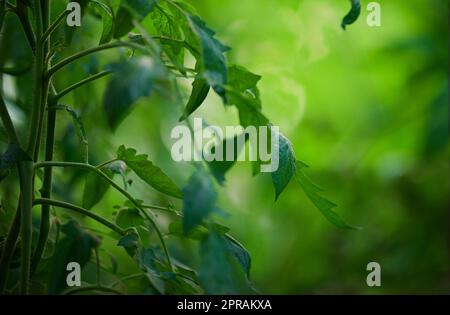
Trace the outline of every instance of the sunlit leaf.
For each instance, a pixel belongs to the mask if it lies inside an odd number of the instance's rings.
[[[142,154],[140,155],[136,155],[136,150],[131,148],[127,148],[123,145],[119,147],[117,154],[117,158],[125,162],[127,166],[135,172],[137,176],[143,180],[155,189],[163,193],[173,197],[180,198],[182,197],[182,193],[178,187],[159,167],[155,166],[152,162],[147,159],[147,155]]]
[[[275,189],[275,200],[277,200],[279,196],[288,184],[294,175],[296,171],[296,160],[294,151],[291,143],[285,136],[271,128],[274,133],[273,136],[278,137],[278,162],[279,164],[277,169],[271,173],[272,178],[272,182]],[[275,148],[272,148],[272,153]]]

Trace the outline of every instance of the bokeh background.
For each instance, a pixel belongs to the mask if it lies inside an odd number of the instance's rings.
[[[380,1],[382,12],[382,27],[369,27],[366,22],[368,1],[362,1],[363,10],[360,19],[345,32],[339,26],[341,17],[348,11],[349,1],[310,0],[192,0],[193,4],[222,40],[233,48],[229,54],[229,59],[263,76],[260,85],[264,112],[292,140],[298,158],[310,165],[309,175],[326,190],[324,194],[339,205],[337,211],[351,223],[363,227],[361,231],[342,231],[329,224],[306,198],[296,183],[292,182],[275,204],[269,178],[248,176],[248,165],[232,169],[222,196],[223,207],[233,215],[226,220],[239,239],[247,246],[253,257],[251,278],[264,293],[450,293],[450,212],[448,72],[448,1]],[[225,112],[217,99],[211,97],[199,114],[216,123],[235,121],[233,113]],[[382,269],[382,287],[367,288],[365,267],[369,261],[379,262]]]
[[[232,235],[242,242],[252,255],[251,279],[260,292],[272,294],[409,293],[450,293],[450,200],[448,76],[448,0],[378,0],[382,8],[382,26],[368,27],[364,0],[361,18],[344,32],[339,22],[349,9],[349,0],[190,0],[193,6],[223,42],[232,48],[227,59],[263,76],[260,86],[264,114],[292,141],[298,158],[311,166],[307,174],[326,190],[322,194],[339,205],[336,209],[349,223],[363,228],[356,231],[340,230],[328,222],[304,195],[299,185],[293,180],[276,203],[269,175],[252,176],[250,163],[238,163],[227,175],[226,186],[219,188],[221,207],[229,216],[213,218],[230,227]],[[104,80],[94,86],[87,85],[64,98],[64,103],[74,107],[83,119],[90,146],[90,164],[100,163],[113,157],[118,146],[124,144],[146,154],[182,186],[195,168],[191,165],[173,162],[170,158],[170,130],[177,122],[184,104],[175,104],[173,95],[155,96],[141,100],[130,115],[113,134],[108,130],[102,111]],[[55,159],[80,160],[80,144],[69,116],[59,115]],[[60,89],[118,58],[117,52],[106,52],[69,67],[54,83]],[[225,109],[218,97],[210,92],[205,104],[192,116],[205,118],[209,123],[221,126],[238,124],[235,108]],[[55,174],[55,197],[69,201],[80,201],[85,174],[57,170]],[[97,45],[102,22],[87,18],[82,21],[99,27],[76,33],[72,51]],[[137,268],[123,250],[114,246],[117,241],[104,238],[105,247],[118,257],[120,274]],[[370,288],[366,285],[366,265],[374,260],[381,265],[382,287]],[[123,201],[110,190],[98,206],[98,212],[110,217],[113,207]],[[169,202],[142,185],[132,185],[133,195],[162,204]],[[184,261],[195,246],[188,241],[171,242],[169,250]],[[184,82],[183,96],[188,97],[190,82]],[[24,123],[18,110],[13,116],[17,123]],[[21,48],[14,46],[14,56],[20,56]],[[95,273],[95,264],[85,271]],[[5,91],[11,83],[5,78]]]

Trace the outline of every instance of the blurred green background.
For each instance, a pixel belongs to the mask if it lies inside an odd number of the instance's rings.
[[[348,1],[310,0],[191,0],[193,5],[227,45],[232,47],[228,58],[263,76],[260,85],[264,113],[292,140],[298,158],[310,165],[309,175],[325,189],[324,194],[339,205],[337,211],[351,223],[363,227],[362,231],[342,231],[329,224],[306,198],[296,183],[292,182],[275,204],[269,177],[261,176],[251,179],[247,165],[238,166],[229,172],[226,188],[222,190],[222,207],[233,215],[226,221],[236,235],[251,252],[253,259],[251,277],[258,288],[267,293],[450,293],[450,215],[448,72],[448,1],[380,1],[382,12],[382,27],[369,27],[366,22],[368,1],[362,1],[362,16],[344,32],[339,24],[349,5]],[[225,111],[216,97],[210,97],[208,106],[204,106],[196,113],[216,124],[236,122],[236,113]],[[380,262],[382,273],[382,287],[369,289],[366,284],[366,264],[372,261]]]
[[[251,280],[261,292],[270,294],[343,293],[450,293],[450,210],[448,74],[448,0],[382,0],[382,23],[381,27],[368,27],[364,0],[361,18],[344,32],[339,24],[351,5],[345,0],[190,0],[193,6],[224,43],[232,48],[227,59],[263,76],[260,87],[264,113],[293,143],[298,158],[311,166],[307,174],[326,190],[322,194],[340,206],[336,209],[349,223],[363,227],[357,231],[340,230],[328,222],[308,200],[297,183],[293,180],[276,203],[268,174],[252,177],[250,163],[240,162],[228,173],[225,187],[219,188],[219,206],[231,216],[214,218],[230,227],[232,235],[244,244],[252,256]],[[125,144],[147,154],[183,187],[194,168],[190,165],[170,160],[170,130],[177,122],[184,104],[176,104],[173,95],[155,96],[141,100],[133,112],[113,134],[108,130],[102,111],[104,80],[97,85],[87,85],[64,98],[64,102],[74,107],[82,117],[89,139],[90,163],[95,164],[111,159],[119,145]],[[58,90],[98,70],[106,63],[117,60],[117,52],[106,52],[67,68],[66,76],[60,75],[55,83]],[[56,160],[80,160],[79,143],[69,116],[59,115]],[[225,108],[215,94],[210,93],[204,105],[192,116],[205,118],[209,123],[222,126],[238,124],[238,117],[235,108]],[[81,199],[85,174],[55,171],[55,195],[60,199],[71,201]],[[96,24],[99,31],[91,33],[94,28],[81,28],[71,52],[97,45],[101,25],[99,21],[87,18],[82,22],[89,26]],[[122,249],[114,247],[116,241],[104,238],[105,248],[119,257],[119,274],[138,268]],[[366,265],[373,260],[381,265],[382,285],[376,289],[366,286]],[[169,250],[182,260],[197,258],[189,252],[196,248],[191,241],[171,242]],[[134,195],[158,204],[167,204],[168,200],[140,185],[133,185],[131,189]],[[97,208],[101,214],[111,218],[112,207],[124,201],[110,190]],[[190,82],[184,82],[183,96],[188,97]],[[18,113],[13,114],[18,123],[25,124]]]

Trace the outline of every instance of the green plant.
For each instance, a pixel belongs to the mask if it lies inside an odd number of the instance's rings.
[[[49,0],[13,1],[0,0],[0,27],[3,32],[1,55],[2,81],[6,76],[15,78],[14,96],[3,92],[0,99],[0,113],[5,133],[2,140],[7,146],[1,157],[1,176],[3,187],[2,205],[5,214],[0,266],[0,291],[12,293],[76,293],[84,291],[123,293],[130,289],[125,282],[131,279],[140,279],[139,291],[153,293],[220,293],[255,292],[249,280],[251,260],[248,251],[229,234],[229,228],[213,222],[209,214],[216,212],[217,194],[214,181],[223,183],[225,174],[234,164],[229,162],[199,163],[184,189],[180,189],[174,181],[144,155],[138,155],[134,149],[120,146],[112,159],[97,165],[91,164],[85,128],[77,111],[63,101],[76,89],[95,83],[101,89],[101,78],[108,77],[103,99],[104,116],[111,131],[115,130],[130,112],[137,101],[152,91],[170,95],[177,101],[181,99],[178,80],[193,78],[192,91],[179,120],[189,123],[188,117],[203,103],[210,89],[220,96],[226,106],[236,106],[242,126],[264,126],[270,123],[262,112],[257,83],[260,77],[239,66],[229,64],[224,54],[228,49],[185,2],[168,0],[79,0],[83,16],[103,25],[99,35],[93,26],[91,31],[100,37],[99,45],[77,51],[77,44],[81,43],[77,28],[64,25],[67,14],[64,3]],[[341,228],[351,228],[331,209],[336,205],[317,194],[319,190],[304,173],[305,164],[297,161],[290,141],[280,134],[280,168],[271,175],[277,199],[292,178],[296,178],[307,195],[328,220]],[[69,130],[77,134],[80,142],[77,148],[78,161],[57,161],[54,157],[57,120],[66,111],[72,119]],[[167,244],[163,229],[183,240],[192,239],[199,242],[201,258],[197,268],[191,268],[174,259]],[[75,289],[66,289],[66,265],[74,260],[84,267],[91,263],[91,253],[95,253],[96,276],[90,283]],[[114,256],[102,250],[99,235],[112,240],[135,260],[140,272],[119,277]],[[53,171],[58,168],[73,178],[84,176],[84,191],[80,206],[53,198],[53,192],[57,187],[59,196],[77,199],[64,191],[71,189],[53,180]],[[127,171],[133,171],[136,176],[162,194],[169,205],[148,204],[132,195],[128,190]],[[94,209],[110,187],[123,197],[124,203],[118,206],[112,219],[98,213]],[[93,64],[83,64],[89,69],[81,73],[78,81],[61,90],[74,76],[67,69],[100,52],[119,50],[118,55],[105,55],[106,65],[99,71],[98,59],[93,59]],[[342,26],[353,23],[359,14],[359,1],[352,1],[352,11],[344,19]],[[26,124],[14,122],[9,113],[10,108],[20,109],[26,117]],[[39,229],[34,230],[33,209],[39,210]],[[98,231],[83,225],[87,219],[98,222]],[[182,212],[176,211],[169,201],[175,203],[182,198]],[[188,57],[196,62],[193,68],[187,67],[185,61]],[[57,212],[55,208],[68,210],[69,215]],[[114,181],[116,177],[123,177],[123,185]],[[159,213],[166,213],[166,220],[159,220]],[[34,284],[41,282],[45,284],[42,288]],[[19,267],[19,276],[13,273]],[[15,201],[16,210],[10,209]]]

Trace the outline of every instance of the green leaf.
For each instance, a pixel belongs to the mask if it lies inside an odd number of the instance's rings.
[[[164,2],[160,2],[156,7],[156,9],[152,11],[150,15],[154,26],[156,30],[156,34],[161,37],[173,39],[174,40],[162,40],[161,42],[162,50],[177,69],[183,74],[185,74],[184,63],[184,55],[183,34],[179,26],[180,20],[183,20],[184,16],[177,10],[173,10]]]
[[[97,248],[101,241],[96,237],[88,232],[82,229],[76,221],[72,220],[62,226],[61,230],[67,236],[59,241],[52,259],[49,277],[48,288],[48,294],[57,294],[66,288],[66,277],[67,273],[66,269],[68,262],[75,262],[79,263],[81,268],[90,260],[92,249]]]
[[[107,191],[110,185],[107,181],[96,174],[92,172],[90,172],[86,175],[86,179],[83,194],[83,198],[82,202],[83,208],[90,209],[98,203],[103,197]],[[107,176],[112,179],[114,174],[109,171],[103,171]]]
[[[138,250],[139,244],[139,236],[136,230],[134,229],[130,229],[132,230],[129,230],[125,236],[124,236],[119,240],[117,245],[123,247],[126,251],[131,257],[135,257],[136,254]]]
[[[203,222],[203,219],[207,217],[214,209],[217,198],[217,195],[210,177],[204,169],[197,169],[190,178],[187,185],[183,190],[183,224],[184,232],[187,234],[195,227]]]
[[[291,143],[285,136],[280,133],[275,133],[274,136],[278,137],[278,144],[279,162],[278,169],[271,173],[272,178],[272,182],[275,189],[275,200],[277,200],[279,196],[288,184],[294,175],[296,171],[296,160],[294,151]],[[276,131],[272,128],[271,126],[272,131]],[[274,150],[274,148],[271,149]]]
[[[227,72],[226,59],[224,53],[230,49],[224,45],[214,37],[215,33],[214,31],[207,27],[206,23],[197,16],[187,14],[188,23],[192,30],[197,36],[197,37],[200,42],[201,52],[200,67],[202,74],[209,84],[215,91],[219,95],[223,98],[225,98],[225,92],[222,86],[227,84]]]
[[[114,18],[112,8],[107,4],[97,0],[91,0],[90,5],[94,7],[95,12],[101,16],[103,24],[101,39],[100,38],[99,44],[107,43],[111,41],[113,37],[114,23],[113,24]]]
[[[210,151],[220,150],[218,151],[223,152],[223,161],[215,160],[206,163],[208,166],[212,174],[218,182],[219,184],[223,185],[225,181],[225,175],[228,170],[234,165],[240,152],[244,149],[245,143],[248,139],[244,134],[240,134],[233,137],[224,139],[219,147],[215,147]],[[233,148],[233,158],[229,161],[226,160],[228,148]],[[241,138],[245,137],[245,139]]]
[[[192,84],[192,91],[189,99],[184,111],[183,115],[180,117],[179,121],[183,121],[201,105],[207,96],[210,88],[207,81],[202,77],[197,76]]]
[[[147,159],[147,155],[136,155],[136,150],[131,148],[127,148],[123,145],[119,147],[117,154],[117,158],[125,162],[127,166],[135,172],[137,176],[143,180],[155,189],[163,193],[173,197],[180,198],[182,197],[182,193],[178,187],[159,167],[155,166],[152,162]]]
[[[266,126],[269,121],[261,112],[261,103],[259,90],[257,84],[261,78],[259,75],[252,73],[243,67],[234,65],[228,68],[229,81],[227,89],[227,104],[235,105],[238,109],[240,122],[243,127],[252,126],[258,127],[261,126]]]
[[[202,259],[198,272],[198,278],[200,283],[206,294],[229,294],[248,293],[252,292],[246,277],[244,271],[234,255],[230,251],[230,246],[224,236],[212,230],[209,234],[200,244],[200,252]]]
[[[113,38],[119,38],[125,35],[134,28],[133,19],[140,21],[146,17],[152,10],[156,1],[157,0],[122,0],[118,11],[116,15],[114,27],[114,31]]]
[[[32,159],[27,154],[27,153],[22,150],[17,144],[13,143],[9,143],[7,148],[5,152],[4,153],[0,155],[0,172],[4,172],[13,166],[17,163],[23,161],[31,161]]]
[[[84,187],[82,204],[85,209],[90,209],[98,203],[103,197],[107,191],[111,184],[103,178],[92,172],[89,172],[86,176],[85,186]],[[122,162],[115,162],[102,167],[101,170],[112,180],[115,174],[119,174],[123,175],[125,168]]]
[[[244,248],[242,244],[241,244],[233,238],[227,235],[225,235],[225,239],[227,243],[227,247],[228,249],[234,256],[241,265],[247,276],[248,278],[250,274],[251,262],[251,257],[249,253],[246,248]]]
[[[114,71],[109,80],[104,94],[103,103],[108,123],[111,129],[115,130],[122,121],[130,112],[134,103],[142,97],[149,95],[156,84],[167,79],[167,72],[162,66],[153,59],[149,57],[132,58],[125,62],[111,65],[110,68]]]
[[[360,0],[350,0],[351,2],[351,8],[347,15],[343,18],[341,25],[344,30],[345,30],[347,25],[353,24],[358,18],[361,12],[361,7]]]
[[[311,201],[322,214],[333,224],[340,228],[347,229],[358,229],[360,228],[349,225],[334,211],[332,209],[337,206],[337,205],[325,198],[317,194],[323,190],[311,181],[304,172],[304,168],[308,167],[306,164],[300,161],[297,161],[297,165],[296,178],[305,193]]]

